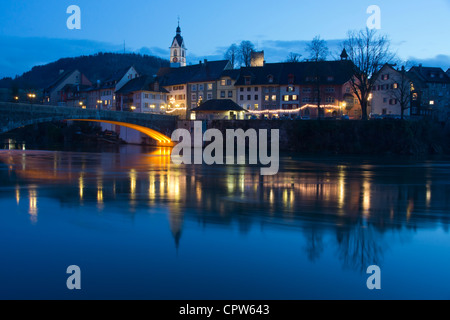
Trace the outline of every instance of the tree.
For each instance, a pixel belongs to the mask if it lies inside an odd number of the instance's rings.
[[[233,69],[236,67],[237,62],[239,53],[239,49],[237,45],[236,44],[232,44],[228,49],[225,54],[225,59],[229,60],[231,64]]]
[[[300,62],[300,58],[303,56],[301,54],[297,54],[297,53],[290,52],[287,58],[286,57],[286,62],[291,63],[296,63]]]
[[[378,35],[375,29],[366,29],[358,31],[349,31],[348,38],[344,41],[343,46],[347,52],[349,59],[354,63],[353,72],[354,76],[351,79],[351,85],[354,93],[360,102],[363,120],[368,120],[368,113],[367,113],[369,97],[376,79],[374,76],[383,66],[383,65],[392,61],[394,57],[390,50],[390,42],[386,36]]]
[[[245,40],[240,43],[239,47],[238,56],[238,60],[240,64],[245,66],[246,67],[250,67],[251,65],[251,55],[255,48],[253,43]]]
[[[321,93],[322,77],[323,75],[321,71],[321,66],[320,62],[326,60],[329,52],[327,44],[325,40],[320,39],[320,36],[316,36],[312,41],[307,47],[307,51],[309,52],[310,59],[313,63],[313,80],[315,85],[315,89],[314,91],[316,95],[318,115],[318,121],[321,117]]]
[[[307,52],[308,50],[310,56],[310,60],[315,62],[327,60],[326,59],[329,53],[328,47],[326,41],[322,39],[320,39],[320,36],[316,36],[307,46]]]
[[[410,108],[411,98],[412,98],[411,94],[412,82],[408,76],[406,70],[405,64],[402,64],[401,69],[397,70],[397,74],[395,86],[391,88],[390,93],[392,98],[397,100],[400,105],[401,113],[401,119],[404,120],[404,112]]]

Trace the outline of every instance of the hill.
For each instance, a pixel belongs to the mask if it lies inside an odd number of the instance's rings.
[[[40,66],[35,66],[29,71],[14,79],[10,78],[4,78],[0,80],[0,88],[17,89],[43,89],[53,82],[59,75],[61,69],[66,71],[78,69],[88,77],[88,79],[94,83],[98,80],[104,80],[109,78],[118,70],[124,69],[130,66],[134,66],[139,73],[147,75],[152,75],[156,74],[160,67],[169,67],[169,61],[158,57],[131,53],[126,54],[112,53],[99,53],[94,55],[76,57],[72,58],[63,58],[55,62]]]

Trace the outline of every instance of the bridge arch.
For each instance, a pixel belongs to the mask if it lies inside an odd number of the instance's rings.
[[[101,120],[87,119],[67,119],[67,121],[80,121],[91,122],[104,123],[122,126],[128,128],[133,129],[146,135],[157,141],[159,146],[172,146],[173,144],[169,137],[155,130],[145,127],[139,125],[122,122],[116,121]]]

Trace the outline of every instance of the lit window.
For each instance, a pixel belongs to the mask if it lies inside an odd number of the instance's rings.
[[[430,100],[429,104],[432,105],[436,104],[435,103],[434,100]]]
[[[272,95],[272,101],[276,101],[277,98],[276,95]]]
[[[207,83],[207,90],[213,90],[213,84],[209,83],[208,85]]]

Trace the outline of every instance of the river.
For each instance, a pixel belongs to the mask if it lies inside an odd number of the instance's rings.
[[[450,158],[427,159],[392,157],[305,156],[293,154],[282,154],[279,173],[274,176],[261,176],[258,166],[173,165],[170,160],[170,149],[145,149],[129,146],[103,152],[43,151],[24,150],[24,146],[0,149],[0,257],[0,299],[423,299],[450,299],[450,233]],[[81,269],[81,290],[68,290],[66,268],[75,264]],[[381,271],[381,290],[368,290],[366,283],[368,278],[367,267],[378,265]]]

